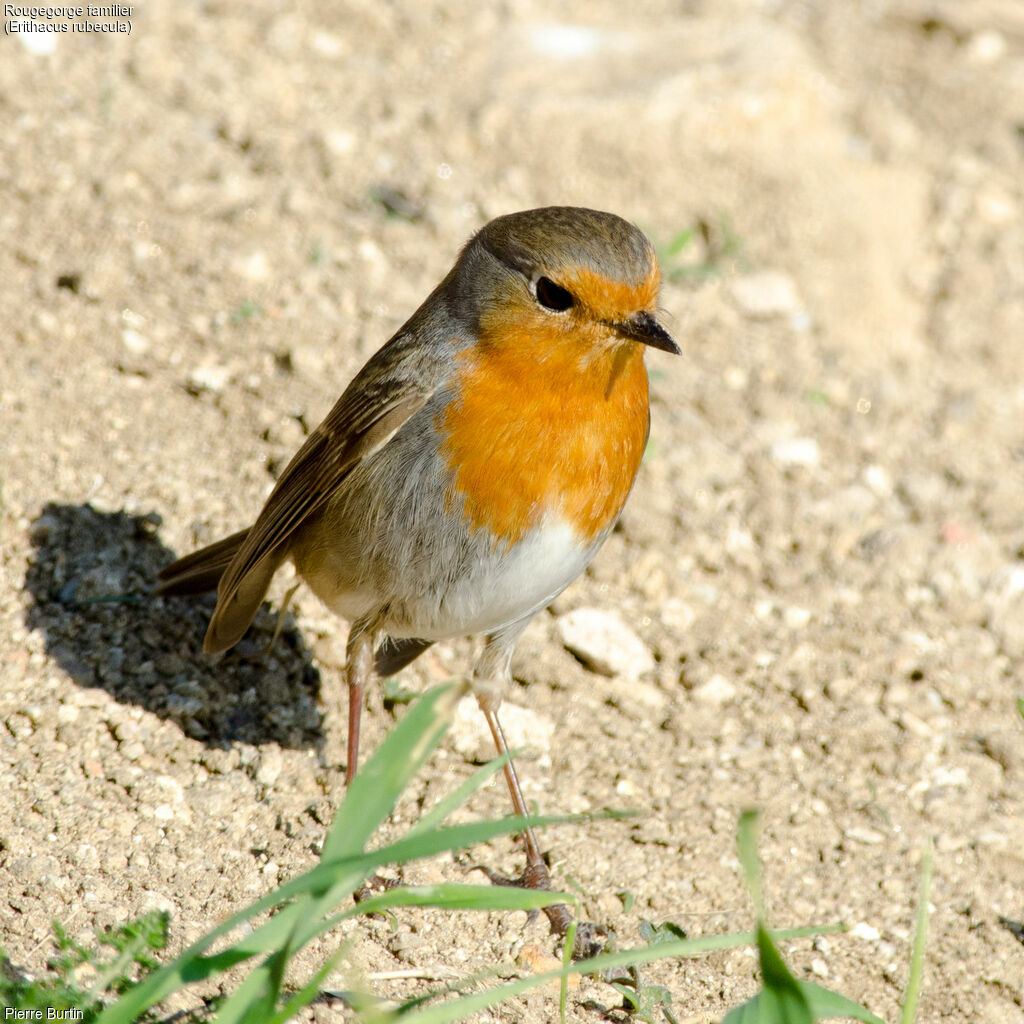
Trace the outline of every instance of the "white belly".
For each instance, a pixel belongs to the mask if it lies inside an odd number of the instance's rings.
[[[439,592],[427,593],[396,603],[381,625],[390,636],[436,640],[493,632],[531,616],[544,607],[583,571],[600,543],[581,544],[574,530],[557,519],[532,532],[508,552],[497,551],[479,560],[470,573]]]

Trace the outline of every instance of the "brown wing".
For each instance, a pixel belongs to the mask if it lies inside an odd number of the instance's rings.
[[[395,432],[425,404],[441,380],[443,362],[415,343],[415,337],[398,336],[371,359],[286,467],[261,512],[222,576],[218,589],[218,601],[203,645],[211,654],[229,648],[241,638],[259,606],[274,573],[288,554],[288,539],[300,523],[324,503],[359,462],[386,443]]]

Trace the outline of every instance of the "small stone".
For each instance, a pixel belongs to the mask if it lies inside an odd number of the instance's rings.
[[[270,263],[265,253],[261,251],[256,251],[239,257],[232,262],[232,270],[239,276],[254,282],[262,282],[267,280],[271,274]]]
[[[852,841],[867,845],[875,845],[883,843],[885,838],[883,834],[875,830],[866,828],[857,827],[853,827],[845,831],[845,836]]]
[[[864,922],[859,922],[850,929],[850,935],[857,938],[867,941],[875,941],[879,939],[881,935],[880,931],[874,927]]]
[[[893,492],[893,481],[885,468],[876,464],[872,464],[865,468],[861,475],[862,480],[877,497],[887,497]]]
[[[16,713],[5,719],[5,724],[12,737],[16,740],[24,740],[31,736],[34,730],[32,722],[26,715]]]
[[[775,461],[784,466],[800,466],[808,468],[816,467],[820,462],[820,449],[817,441],[813,438],[799,437],[781,440],[772,444],[770,450],[771,456]]]
[[[781,272],[768,270],[745,275],[733,281],[730,290],[731,298],[743,314],[753,319],[764,319],[781,316],[791,316],[800,311],[802,306],[794,283],[789,276]]]
[[[654,658],[641,639],[615,614],[592,608],[580,608],[560,617],[556,623],[561,642],[586,665],[594,671],[607,676],[622,676],[634,680],[655,668]]]
[[[692,606],[678,598],[671,597],[666,600],[659,611],[660,618],[666,627],[681,635],[690,629],[696,620],[696,613]]]
[[[694,689],[694,696],[699,700],[705,703],[717,706],[721,706],[734,700],[737,694],[736,686],[723,676],[719,674],[715,674],[704,683]]]
[[[805,628],[809,623],[813,613],[808,609],[796,606],[790,606],[783,612],[783,620],[787,628],[794,630],[799,630]]]
[[[1007,50],[1007,41],[1005,36],[997,30],[987,29],[973,34],[969,40],[966,50],[968,60],[979,65],[986,65],[995,63],[1003,57]]]
[[[284,758],[281,750],[275,747],[269,747],[262,751],[260,762],[255,774],[256,781],[262,785],[272,788],[284,769]]]
[[[122,332],[122,341],[128,351],[134,354],[139,355],[146,353],[150,347],[150,342],[142,333],[132,328],[125,328]]]
[[[188,374],[187,383],[190,390],[196,393],[207,391],[213,393],[220,393],[226,385],[230,376],[230,371],[226,365],[208,364],[193,368]]]

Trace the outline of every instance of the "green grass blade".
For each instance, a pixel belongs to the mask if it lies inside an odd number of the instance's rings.
[[[203,954],[218,939],[246,921],[279,905],[282,900],[313,895],[336,902],[362,884],[366,864],[354,857],[340,878],[337,866],[319,875],[310,872],[251,904],[199,940],[166,967],[152,974],[99,1016],[97,1024],[131,1024],[145,1010],[189,982],[205,978],[228,965],[277,948],[309,910],[297,904],[284,909],[278,916],[225,952],[206,959]],[[394,807],[400,793],[442,737],[456,703],[466,687],[449,684],[426,693],[405,715],[353,782],[327,834],[322,855],[325,860],[341,860],[345,854],[360,854],[370,834]]]
[[[351,909],[361,915],[402,907],[416,906],[453,910],[495,911],[534,910],[557,903],[574,903],[576,897],[570,893],[533,890],[509,886],[477,885],[458,883],[442,883],[433,885],[400,887],[391,889],[362,901]]]
[[[764,985],[764,989],[760,996],[765,1020],[782,1024],[815,1024],[815,1018],[800,986],[780,955],[763,925],[760,921],[757,926],[757,942]]]
[[[759,812],[755,810],[746,810],[741,813],[738,825],[737,840],[739,858],[747,886],[753,901],[757,918],[762,921],[765,916],[764,900],[760,861],[757,849],[757,836],[759,821]]]
[[[278,891],[273,891],[234,915],[195,942],[169,964],[153,973],[126,993],[115,1003],[105,1008],[96,1020],[96,1024],[133,1024],[144,1011],[187,984],[200,981],[272,948],[278,934],[283,936],[292,925],[291,919],[301,908],[296,904],[286,907],[262,927],[220,953],[206,956],[205,952],[220,938],[248,920],[273,908],[279,900]]]
[[[499,835],[521,831],[528,826],[538,829],[552,825],[579,824],[608,819],[617,820],[633,816],[632,812],[605,809],[601,811],[561,815],[511,816],[491,821],[476,822],[440,828],[425,834],[408,835],[367,855],[381,863],[404,863],[410,860],[420,859],[450,850],[464,848],[487,841]]]
[[[458,807],[465,803],[469,797],[485,784],[512,758],[514,751],[495,758],[480,768],[452,792],[444,797],[426,814],[418,822],[408,833],[410,837],[430,830],[438,826]]]
[[[221,953],[205,956],[205,952],[218,939],[249,919],[272,909],[282,901],[310,895],[325,894],[325,901],[334,905],[357,888],[371,871],[388,863],[405,862],[468,846],[523,829],[528,823],[535,827],[620,816],[616,812],[531,818],[514,817],[437,829],[429,834],[405,838],[371,853],[343,859],[335,863],[323,863],[240,911],[184,951],[175,961],[155,972],[102,1013],[96,1024],[131,1024],[145,1010],[186,984],[202,980],[257,955],[269,953],[283,942],[297,921],[302,919],[307,927],[294,940],[300,945],[324,930],[301,904],[293,903],[252,933]]]
[[[797,985],[800,991],[806,1011],[810,1013],[810,1017],[804,1016],[805,1009],[795,1009],[784,1001],[779,999],[777,994],[764,990],[747,1002],[729,1012],[720,1024],[796,1024],[800,1021],[813,1021],[832,1018],[852,1019],[868,1024],[886,1024],[883,1020],[861,1006],[838,994],[812,983],[798,981]]]
[[[929,905],[934,847],[933,841],[929,839],[925,850],[921,872],[919,903],[907,989],[901,1016],[901,1024],[913,1024],[922,985],[929,915]]]
[[[294,1017],[298,1011],[313,1001],[318,995],[324,981],[340,960],[350,943],[346,943],[327,959],[305,985],[295,993],[277,1012],[263,1020],[259,1024],[283,1024]]]
[[[456,704],[468,689],[468,683],[437,686],[418,699],[389,734],[368,762],[356,775],[336,815],[323,844],[322,857],[326,862],[361,852],[373,833],[392,811],[400,795],[441,739],[451,720]]]
[[[886,1024],[883,1020],[858,1004],[837,993],[810,982],[800,981],[799,985],[815,1018],[819,1019],[832,1018],[852,1019],[868,1024]]]
[[[569,969],[571,964],[577,931],[577,924],[574,920],[570,925],[566,935],[563,947],[563,958],[562,962],[563,972],[560,985],[559,1006],[560,1024],[566,1024],[566,1012],[568,991]]]
[[[272,1012],[274,1005],[270,990],[272,969],[268,958],[248,975],[220,1007],[214,1020],[214,1024],[239,1024],[244,1021],[254,1021],[264,1019]]]
[[[412,1013],[403,1013],[401,1017],[402,1024],[451,1024],[522,993],[550,983],[572,973],[593,974],[612,968],[641,965],[664,959],[679,957],[692,957],[710,952],[753,944],[757,939],[753,932],[707,936],[602,954],[590,959],[572,963],[559,969],[515,980],[492,989],[467,995],[446,1003],[434,1005]],[[771,933],[774,939],[782,940],[823,933],[821,929],[800,928]],[[828,927],[827,931],[840,930]]]

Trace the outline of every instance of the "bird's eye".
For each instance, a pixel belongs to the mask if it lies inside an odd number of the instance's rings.
[[[561,312],[566,310],[573,306],[575,301],[573,295],[567,290],[558,285],[550,279],[543,276],[537,279],[535,287],[536,298],[541,305],[550,310]]]

